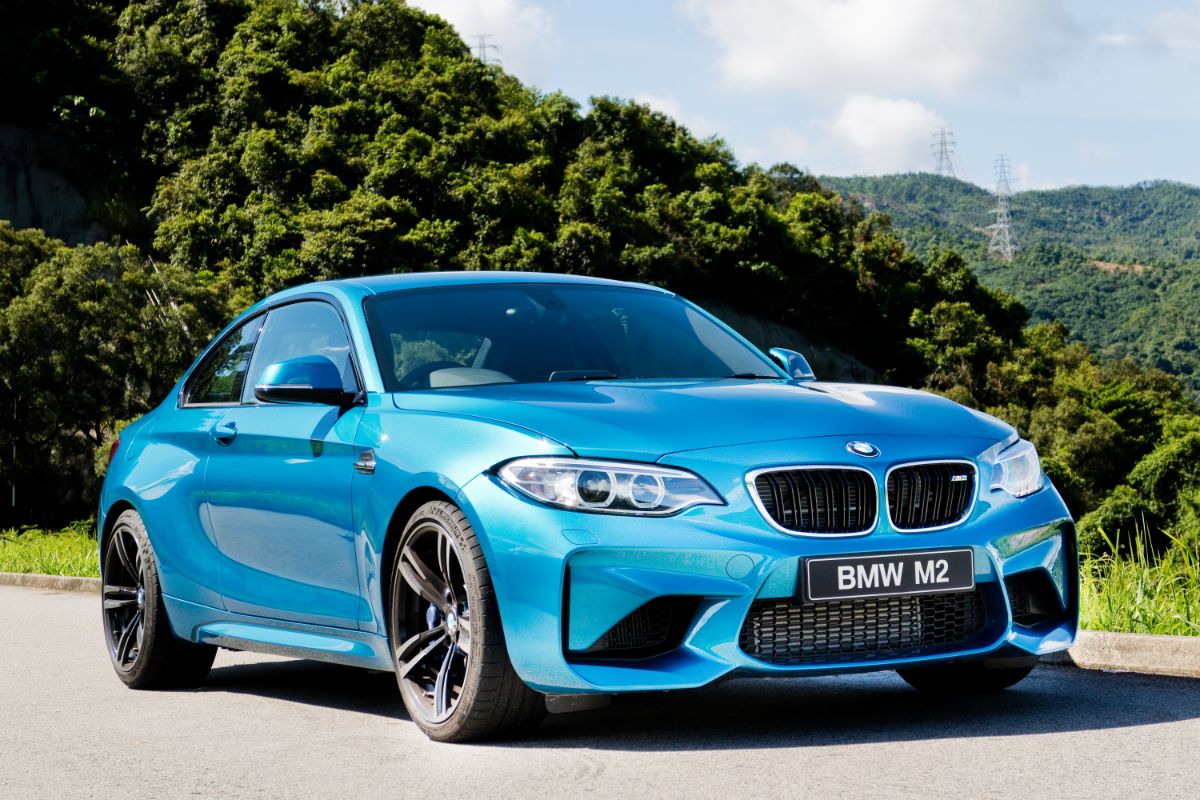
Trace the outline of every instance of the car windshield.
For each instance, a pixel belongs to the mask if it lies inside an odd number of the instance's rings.
[[[715,379],[733,377],[783,377],[766,357],[733,335],[701,311],[676,296],[646,289],[615,285],[514,284],[459,286],[385,293],[367,298],[365,309],[377,359],[388,391],[496,384],[617,379]]]

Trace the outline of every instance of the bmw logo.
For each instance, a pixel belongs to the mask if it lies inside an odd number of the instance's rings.
[[[873,458],[879,456],[880,450],[875,446],[867,442],[861,441],[849,441],[846,446],[847,450],[857,455],[867,458]]]

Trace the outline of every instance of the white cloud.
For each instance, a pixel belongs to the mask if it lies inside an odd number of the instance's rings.
[[[1192,3],[1190,7],[1163,11],[1151,18],[1147,27],[1146,36],[1151,46],[1162,48],[1171,53],[1190,58],[1200,58],[1200,1]]]
[[[1109,47],[1125,47],[1137,43],[1137,37],[1129,33],[1118,32],[1114,33],[1107,33],[1098,35],[1095,40],[1097,44]]]
[[[686,113],[681,104],[674,96],[649,93],[641,93],[635,97],[635,102],[648,106],[654,110],[665,114],[684,126],[694,135],[704,138],[717,134],[717,127],[713,122],[703,115]]]
[[[1042,73],[1081,40],[1061,0],[907,0],[686,0],[681,0],[684,11],[720,47],[720,68],[730,84],[753,89],[796,89],[818,94],[887,94],[929,91],[955,95],[984,81],[1006,81]]]
[[[1043,190],[1059,188],[1060,184],[1053,181],[1037,178],[1029,164],[1023,161],[1016,163],[1010,183],[1013,192],[1032,190]]]
[[[794,165],[806,166],[815,155],[814,142],[809,135],[785,127],[775,127],[768,131],[767,138],[771,148],[772,157],[774,161],[785,161]]]
[[[847,171],[874,173],[890,173],[915,170],[928,170],[930,166],[930,138],[932,133],[945,124],[944,119],[936,112],[913,100],[889,98],[858,94],[849,97],[829,123],[829,127],[842,149],[856,161]]]
[[[683,116],[682,107],[678,100],[672,96],[664,96],[648,93],[641,93],[635,98],[635,102],[648,106],[654,110],[662,113],[681,121]]]
[[[766,131],[765,142],[770,162],[782,160],[818,174],[884,174],[930,170],[933,166],[930,135],[946,123],[940,114],[911,99],[880,97],[863,93],[849,96],[828,118],[809,122],[800,129],[776,127]]]
[[[499,48],[488,52],[489,59],[499,59],[506,70],[526,81],[536,83],[543,80],[547,57],[556,49],[558,44],[552,15],[539,4],[528,0],[411,0],[411,4],[442,17],[452,24],[472,49],[477,48],[476,36],[488,34],[487,43]]]

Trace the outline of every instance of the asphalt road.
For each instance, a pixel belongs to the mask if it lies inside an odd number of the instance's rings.
[[[361,797],[475,800],[488,797],[593,797],[836,798],[962,797],[1159,798],[1200,796],[1200,681],[1042,667],[1017,689],[992,697],[937,702],[924,699],[891,674],[778,681],[734,680],[700,691],[622,697],[610,709],[551,717],[534,738],[518,743],[465,746],[432,744],[406,719],[391,676],[307,662],[221,651],[206,688],[199,691],[155,693],[129,691],[112,675],[102,642],[96,597],[0,586],[0,798]]]

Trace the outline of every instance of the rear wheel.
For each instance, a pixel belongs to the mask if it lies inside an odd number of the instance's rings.
[[[979,661],[934,665],[898,670],[899,675],[914,688],[924,693],[940,695],[971,694],[994,692],[1009,688],[1027,677],[1038,663],[1038,658],[1028,659],[1008,659],[997,662]]]
[[[163,602],[154,556],[143,521],[134,510],[126,510],[117,518],[105,541],[102,575],[102,613],[105,636],[111,661],[119,678],[133,689],[148,689],[190,687],[202,683],[210,669],[217,649],[212,646],[192,643],[177,638],[171,630]]]
[[[479,543],[463,513],[449,502],[433,502],[420,506],[409,521],[396,551],[390,580],[389,629],[397,678],[405,706],[414,722],[433,740],[458,742],[509,736],[535,728],[545,714],[544,697],[520,681],[508,657],[493,587]]]

